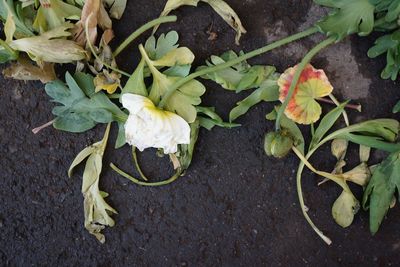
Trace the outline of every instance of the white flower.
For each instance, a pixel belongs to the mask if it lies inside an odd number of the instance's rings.
[[[125,124],[125,135],[127,143],[138,148],[141,151],[151,147],[163,149],[165,154],[169,154],[177,152],[178,144],[190,144],[190,126],[183,118],[174,113],[158,109],[151,100],[140,95],[132,94],[122,94],[122,104],[130,112],[128,119]]]

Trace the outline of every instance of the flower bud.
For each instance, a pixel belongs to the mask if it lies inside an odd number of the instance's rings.
[[[269,156],[273,156],[276,158],[282,158],[286,156],[290,151],[294,143],[292,138],[287,131],[283,130],[282,130],[278,132],[269,132],[265,137],[264,143],[264,147],[265,153]]]
[[[331,147],[331,151],[334,156],[339,160],[342,160],[345,156],[347,149],[348,145],[348,141],[344,139],[336,139],[332,141]]]
[[[364,186],[367,184],[371,177],[371,172],[367,164],[366,163],[362,163],[353,169],[343,174],[343,178],[346,180],[350,181],[359,185]]]

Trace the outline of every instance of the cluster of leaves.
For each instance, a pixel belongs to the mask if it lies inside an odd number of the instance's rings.
[[[230,111],[229,119],[231,123],[243,115],[253,106],[263,101],[268,102],[278,101],[279,97],[279,89],[277,84],[277,80],[279,76],[276,72],[276,68],[272,66],[262,66],[260,65],[250,66],[245,60],[235,66],[205,75],[201,78],[212,80],[220,85],[224,89],[238,93],[246,90],[255,89],[248,97],[237,103],[237,106]],[[229,51],[219,56],[211,56],[210,60],[207,62],[207,66],[202,66],[198,68],[198,70],[217,65],[236,59],[239,56],[233,51]]]
[[[186,47],[180,47],[178,43],[179,39],[178,32],[172,31],[166,34],[162,34],[156,39],[153,35],[148,39],[144,45],[139,46],[142,58],[137,67],[125,85],[122,89],[121,95],[128,93],[140,95],[147,97],[155,104],[159,104],[168,92],[171,87],[181,79],[185,78],[190,74],[191,66],[194,60],[194,54]],[[239,125],[224,122],[213,107],[201,107],[201,96],[205,93],[206,89],[202,83],[193,79],[180,87],[171,94],[165,103],[165,109],[179,115],[189,123],[191,130],[191,135],[190,144],[186,145],[179,145],[177,153],[169,155],[170,157],[178,176],[185,172],[191,162],[200,127],[210,130],[216,126],[230,128]],[[123,123],[120,123],[118,138],[116,146],[117,148],[125,145],[125,137]],[[136,183],[143,184],[140,180],[120,171],[119,172]],[[134,156],[137,168],[143,179],[147,182],[147,178],[143,175],[137,162],[136,156]],[[149,183],[149,185],[161,185],[158,183]]]
[[[110,129],[110,124],[108,124],[105,134],[102,140],[82,150],[76,157],[69,168],[68,174],[70,178],[74,169],[77,166],[87,158],[82,180],[82,193],[84,197],[84,202],[85,228],[98,239],[101,243],[105,243],[105,238],[101,231],[107,226],[111,227],[115,224],[114,220],[110,217],[110,214],[118,212],[103,200],[109,195],[105,192],[99,190],[99,182],[102,169],[103,156],[107,145]]]
[[[126,119],[127,115],[102,92],[95,92],[95,88],[92,75],[81,73],[77,73],[73,76],[67,72],[65,78],[66,84],[59,80],[48,83],[45,88],[47,94],[56,102],[62,104],[53,108],[53,113],[56,117],[53,126],[57,129],[65,131],[79,133],[91,129],[99,123],[109,123],[115,121],[122,122]]]
[[[92,42],[96,41],[98,24],[104,31],[111,30],[112,24],[110,17],[117,18],[121,17],[126,5],[126,0],[114,0],[104,1],[98,0],[76,1],[47,0],[35,1],[26,1],[0,0],[0,19],[4,24],[5,40],[0,40],[0,63],[13,62],[11,66],[4,71],[7,77],[24,80],[40,80],[45,83],[55,79],[53,63],[72,63],[88,59],[88,54],[85,47],[86,37],[82,34],[84,22],[90,18],[91,27],[89,34]],[[108,7],[110,15],[106,12]],[[26,54],[31,61],[27,60]]]
[[[381,78],[396,80],[400,70],[400,27],[398,22],[400,14],[400,1],[394,0],[355,0],[351,1],[343,0],[313,0],[317,4],[329,7],[334,8],[333,13],[321,20],[317,25],[323,32],[337,37],[338,41],[350,34],[357,33],[362,36],[368,35],[373,31],[385,33],[375,41],[375,45],[368,50],[368,57],[375,58],[386,53],[386,58],[387,64],[381,74]]]
[[[352,182],[362,186],[365,190],[363,205],[365,209],[370,209],[370,228],[372,233],[376,233],[377,230],[393,200],[395,190],[398,185],[400,170],[400,165],[398,160],[400,149],[400,143],[396,143],[400,129],[400,125],[398,121],[390,119],[380,119],[367,121],[345,127],[330,133],[328,133],[335,124],[344,110],[345,102],[324,116],[321,120],[318,126],[312,134],[312,138],[308,150],[303,153],[300,147],[299,152],[305,155],[299,167],[298,176],[299,180],[305,165],[317,174],[335,182],[344,190],[332,206],[332,215],[336,222],[343,227],[347,227],[352,223],[354,216],[358,211],[360,206],[359,202],[349,188],[346,182]],[[316,152],[318,148],[331,141],[332,143],[332,154],[337,158],[338,162],[332,172],[328,173],[315,170],[307,161]],[[361,163],[353,169],[343,173],[343,167],[347,164],[344,160],[349,142],[360,145],[360,159]],[[369,148],[377,149],[392,153],[389,158],[377,166],[372,167],[368,167],[367,163],[369,156]],[[282,120],[282,128],[287,129],[296,140],[299,140],[300,129],[292,122],[291,128],[286,125],[286,120]]]
[[[141,46],[142,59],[138,66],[122,90],[122,94],[127,93],[131,93],[141,95],[148,97],[157,105],[172,86],[179,80],[186,77],[190,74],[191,65],[194,60],[194,55],[187,47],[179,47],[178,43],[179,37],[176,31],[172,31],[166,34],[161,34],[157,40],[153,35],[146,41],[145,46]],[[186,120],[189,124],[195,122],[198,118],[203,126],[209,129],[215,126],[231,127],[236,126],[231,124],[223,123],[222,119],[216,114],[214,108],[208,108],[200,107],[201,101],[201,96],[205,93],[206,89],[202,83],[193,79],[176,90],[168,99],[165,106],[165,109],[176,113]],[[148,89],[145,82],[145,78],[151,78],[152,82]],[[202,114],[200,117],[198,113]]]

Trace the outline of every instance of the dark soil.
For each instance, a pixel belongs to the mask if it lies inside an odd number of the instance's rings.
[[[53,106],[40,83],[11,81],[0,78],[0,151],[1,155],[0,204],[0,265],[8,266],[215,266],[308,265],[312,266],[361,265],[397,265],[400,258],[400,215],[398,207],[390,211],[378,234],[372,237],[368,228],[368,214],[361,210],[351,227],[344,229],[335,224],[330,213],[331,207],[340,190],[331,183],[317,188],[318,177],[305,172],[304,183],[306,203],[315,222],[334,241],[331,246],[325,245],[306,223],[299,207],[295,183],[295,172],[299,161],[293,155],[281,160],[265,157],[262,147],[263,135],[274,126],[265,120],[265,114],[273,108],[272,104],[261,104],[238,121],[244,125],[233,130],[216,129],[211,132],[201,131],[193,163],[186,176],[169,186],[158,188],[138,187],[106,168],[101,181],[101,189],[111,194],[107,201],[120,213],[115,216],[116,226],[105,230],[106,242],[103,246],[83,228],[83,199],[80,192],[82,167],[71,180],[65,175],[70,163],[80,150],[101,138],[104,126],[80,135],[61,132],[49,128],[37,135],[31,134],[31,129],[52,119],[51,110]],[[275,0],[233,0],[228,1],[241,17],[248,32],[242,40],[240,48],[234,45],[234,33],[206,4],[200,4],[199,8],[185,7],[176,12],[179,22],[162,27],[161,31],[175,29],[181,34],[181,44],[190,47],[197,56],[196,65],[202,64],[207,57],[231,49],[249,51],[282,36],[296,32],[306,20],[317,21],[318,15],[311,12],[312,1],[298,0],[283,1]],[[373,44],[373,39],[353,37],[345,41],[348,46],[338,50],[340,60],[334,65],[324,53],[313,62],[318,67],[327,67],[333,84],[341,84],[360,79],[370,81],[364,89],[368,96],[356,100],[363,104],[364,112],[360,114],[350,113],[354,120],[391,116],[391,109],[400,96],[398,85],[394,82],[380,80],[379,74],[384,65],[383,59],[369,60],[365,52]],[[145,22],[156,17],[161,11],[165,2],[160,0],[131,0],[122,21],[115,23],[116,43]],[[235,103],[248,93],[237,95],[225,92],[214,83],[204,82],[209,88],[203,104],[215,106],[225,119]],[[304,52],[294,45],[291,56],[282,49],[260,57],[251,62],[275,64],[280,72],[297,61]],[[151,150],[140,157],[150,177],[167,177],[171,172],[167,159],[159,160]],[[103,164],[114,162],[127,170],[132,170],[129,147],[114,152],[111,144]],[[119,58],[121,68],[131,72],[138,62],[137,42]],[[335,163],[327,148],[312,160],[319,169],[330,170]],[[349,70],[351,79],[343,81],[337,70]],[[338,88],[338,98],[345,96],[355,88]],[[210,27],[217,35],[217,40],[209,41],[207,32]],[[307,49],[313,45],[313,41],[305,40],[299,43]],[[349,57],[357,59],[354,68],[347,64]],[[374,160],[381,158],[383,153],[374,153]]]

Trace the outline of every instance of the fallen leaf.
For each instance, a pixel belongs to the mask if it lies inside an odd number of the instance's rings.
[[[3,75],[8,78],[12,78],[12,79],[29,81],[32,80],[39,80],[44,84],[57,79],[55,72],[53,63],[44,62],[41,66],[34,65],[31,61],[24,57],[20,57],[17,62],[13,62],[9,67],[3,70]]]
[[[319,104],[316,100],[319,98],[329,95],[332,91],[333,87],[330,83],[324,71],[315,69],[312,65],[308,64],[301,74],[299,81],[295,89],[293,96],[290,100],[285,112],[287,117],[300,124],[310,124],[318,121],[322,112],[321,106]],[[294,76],[297,66],[287,69],[278,80],[278,84],[280,88],[280,101],[284,102],[286,98]]]

